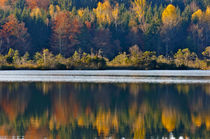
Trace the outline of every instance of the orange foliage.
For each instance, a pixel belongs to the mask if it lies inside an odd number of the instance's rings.
[[[91,29],[91,25],[92,27],[91,22],[87,21],[86,21],[85,20],[85,24],[88,29]]]
[[[19,114],[23,114],[26,108],[27,104],[26,102],[22,101],[21,100],[17,98],[12,98],[14,99],[10,100],[5,99],[1,100],[1,104],[2,108],[5,112],[7,115],[9,119],[10,120],[12,121],[16,119],[16,118]]]
[[[200,114],[196,116],[195,115],[191,115],[192,119],[192,123],[196,125],[198,127],[200,127],[202,124],[202,118]]]
[[[28,6],[30,9],[39,8],[47,9],[49,5],[49,0],[26,0],[26,2]]]
[[[20,48],[22,49],[26,49],[29,44],[28,45],[28,40],[29,34],[27,32],[27,28],[25,28],[25,24],[23,22],[19,23],[17,19],[16,19],[14,15],[12,15],[8,17],[8,21],[3,25],[2,24],[2,29],[0,31],[0,35],[5,42],[4,43],[5,46],[15,49],[20,50]]]
[[[3,137],[8,136],[8,134],[6,130],[6,127],[2,126],[1,128],[0,126],[0,136],[2,137],[5,136]]]
[[[77,117],[78,115],[79,108],[74,96],[72,95],[69,96],[69,97],[62,95],[64,96],[59,96],[59,97],[56,94],[55,97],[53,99],[53,116],[54,122],[55,122],[57,126],[64,125],[68,124],[69,123],[71,118],[72,118],[72,119]],[[61,100],[57,98],[62,98]]]
[[[73,46],[77,44],[78,44],[77,38],[77,34],[80,33],[80,25],[77,19],[72,17],[70,13],[66,11],[62,11],[57,13],[53,21],[53,33],[54,31],[52,42],[53,40],[54,48],[59,49],[57,48],[59,45],[60,53],[63,51],[65,52],[68,48]]]
[[[38,128],[34,128],[28,127],[30,128],[26,131],[25,136],[24,138],[29,139],[39,139],[49,137],[49,132],[46,128],[42,128],[36,129]]]
[[[175,129],[177,118],[176,113],[177,112],[171,109],[163,109],[162,114],[162,123],[163,125],[167,130],[169,132],[173,131]]]
[[[5,6],[5,5],[8,0],[0,0],[0,5],[1,7]]]

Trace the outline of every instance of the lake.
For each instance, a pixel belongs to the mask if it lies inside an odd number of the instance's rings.
[[[80,139],[85,138],[113,138],[126,139],[134,138],[138,139],[145,138],[151,138],[174,137],[182,139],[186,137],[193,138],[210,138],[210,71],[0,71],[0,138],[9,138],[14,137],[39,139],[40,138],[76,138]]]

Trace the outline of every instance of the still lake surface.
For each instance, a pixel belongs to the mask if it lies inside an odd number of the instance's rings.
[[[155,138],[170,137],[183,138],[187,137],[192,138],[210,138],[210,71],[0,71],[0,138],[7,137],[7,138],[16,137],[41,139],[42,138],[60,138],[65,139],[76,138],[80,139],[85,138],[98,138],[109,137],[122,139],[133,138],[139,139],[144,138]]]

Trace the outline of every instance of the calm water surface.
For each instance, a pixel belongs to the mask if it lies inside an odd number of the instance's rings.
[[[93,138],[97,137],[130,138],[156,138],[173,136],[177,137],[184,136],[182,137],[206,138],[210,137],[210,84],[126,84],[106,84],[84,83],[35,83],[0,83],[0,137],[23,136],[26,138],[75,138]]]
[[[0,82],[0,138],[6,137],[11,138],[12,136],[19,137],[40,139],[45,138],[78,139],[87,138],[91,139],[109,137],[123,139],[121,138],[129,139],[134,138],[138,139],[145,138],[155,138],[170,137],[183,138],[187,137],[192,138],[210,138],[210,83],[166,83],[91,83],[55,82]]]

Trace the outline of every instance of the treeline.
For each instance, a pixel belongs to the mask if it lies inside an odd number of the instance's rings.
[[[88,53],[100,51],[102,56],[112,59],[120,52],[129,52],[129,47],[138,45],[142,51],[156,51],[157,55],[163,55],[169,61],[168,57],[172,57],[180,49],[188,48],[191,51],[197,53],[200,59],[204,59],[202,53],[206,47],[210,46],[210,0],[178,0],[174,1],[164,0],[159,1],[155,0],[81,0],[0,0],[0,53],[4,55],[7,54],[10,48],[17,50],[22,55],[26,52],[32,55],[45,49],[49,49],[54,55],[62,54],[65,58],[72,55],[81,49]]]
[[[137,45],[129,48],[129,53],[124,52],[119,54],[110,60],[102,55],[102,53],[100,50],[96,53],[91,52],[90,54],[84,52],[80,49],[79,51],[75,51],[72,56],[66,58],[60,54],[55,55],[47,49],[45,49],[41,52],[42,53],[38,52],[34,54],[36,55],[30,56],[28,52],[21,56],[18,50],[14,50],[10,48],[8,54],[4,55],[0,55],[0,69],[202,69],[207,70],[205,69],[210,69],[210,60],[209,62],[210,54],[210,47],[207,47],[205,51],[201,54],[206,58],[204,59],[199,59],[196,53],[190,51],[188,48],[184,49],[180,49],[175,53],[173,57],[166,57],[162,55],[158,55],[153,51],[148,51],[142,52]]]

